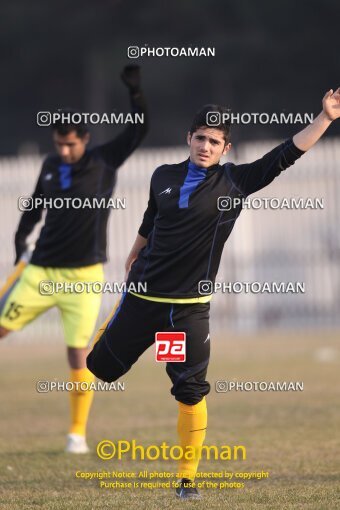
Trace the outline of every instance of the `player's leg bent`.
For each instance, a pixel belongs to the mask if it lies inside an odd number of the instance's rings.
[[[19,330],[56,304],[55,298],[49,286],[44,287],[43,283],[49,280],[46,268],[29,264],[22,272],[17,282],[8,295],[1,311],[0,320],[0,327],[3,328],[2,332]]]
[[[168,314],[169,305],[145,300],[130,294],[124,294],[115,312],[111,317],[107,324],[106,328],[93,348],[87,359],[87,367],[100,379],[107,382],[113,382],[126,373],[146,349],[154,343],[155,332],[161,330],[167,326]]]

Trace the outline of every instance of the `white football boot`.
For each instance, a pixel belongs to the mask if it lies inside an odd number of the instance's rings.
[[[65,450],[65,452],[69,453],[78,454],[84,454],[89,452],[90,451],[88,445],[87,445],[85,436],[84,436],[77,434],[71,433],[67,435],[67,444]]]

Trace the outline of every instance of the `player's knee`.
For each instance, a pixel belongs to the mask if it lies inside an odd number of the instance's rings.
[[[0,338],[5,338],[3,337],[7,336],[10,332],[11,331],[1,326],[0,327]]]
[[[187,405],[197,405],[210,391],[210,384],[206,381],[207,363],[203,367],[195,366],[189,368],[183,367],[183,370],[177,365],[168,363],[166,370],[173,384],[171,389],[171,393],[177,401]]]
[[[110,352],[103,338],[101,338],[100,341],[95,344],[92,350],[87,357],[86,361],[87,367],[97,378],[102,380],[105,382],[113,382],[117,380],[129,370],[130,366],[125,366],[123,362],[116,357],[112,352]]]
[[[105,382],[111,383],[118,379],[127,372],[120,364],[115,361],[109,360],[100,360],[94,355],[92,351],[87,357],[86,363],[88,370],[92,373],[99,379]],[[107,362],[110,361],[110,363]]]
[[[79,348],[67,347],[67,352],[69,364],[72,369],[83,369],[86,364],[86,357],[88,352],[88,348]]]

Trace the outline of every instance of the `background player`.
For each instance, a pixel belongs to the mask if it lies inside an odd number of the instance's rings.
[[[127,284],[142,281],[147,283],[147,294],[128,293],[123,296],[119,307],[107,321],[99,339],[87,359],[87,366],[96,376],[106,381],[114,381],[127,372],[145,350],[152,345],[157,331],[184,331],[186,335],[186,361],[182,363],[167,363],[166,370],[173,384],[171,392],[179,403],[178,430],[181,447],[191,446],[199,449],[204,441],[207,424],[207,413],[205,397],[210,392],[210,386],[206,379],[210,350],[209,319],[209,302],[212,296],[200,293],[200,282],[205,279],[214,283],[224,246],[242,209],[241,204],[224,211],[218,210],[217,204],[219,196],[227,196],[231,199],[245,197],[265,187],[316,143],[334,119],[340,117],[340,89],[328,91],[323,99],[323,110],[310,125],[253,163],[237,165],[230,163],[219,165],[220,158],[230,151],[230,126],[222,122],[213,128],[207,124],[207,112],[217,111],[223,114],[225,110],[218,105],[207,105],[196,116],[186,139],[191,151],[188,160],[178,164],[164,165],[156,169],[151,179],[149,203],[136,239],[125,267],[129,271]],[[192,460],[181,460],[179,468],[182,478],[180,485],[176,492],[180,498],[199,498],[198,490],[191,485],[195,478],[199,460],[198,456]]]
[[[76,293],[41,294],[41,282],[86,282],[103,281],[103,264],[106,260],[107,226],[110,208],[66,208],[58,209],[49,208],[30,262],[23,272],[19,281],[7,298],[0,317],[0,337],[4,337],[11,331],[21,329],[51,307],[57,306],[61,312],[72,382],[92,382],[95,377],[86,369],[86,356],[99,311],[101,299],[100,294],[91,292]],[[138,66],[126,66],[120,76],[129,90],[133,112],[144,115],[144,123],[130,123],[121,134],[108,143],[87,149],[90,138],[86,125],[58,122],[53,125],[53,139],[57,154],[47,157],[43,164],[32,199],[40,197],[51,199],[68,197],[110,199],[115,185],[117,170],[136,148],[147,133],[147,115],[144,98],[140,86],[140,71]],[[86,426],[94,391],[71,391],[71,425],[65,450],[74,453],[86,453],[88,449],[85,437]],[[42,216],[42,206],[23,212],[15,237],[16,265],[27,248],[26,239]]]

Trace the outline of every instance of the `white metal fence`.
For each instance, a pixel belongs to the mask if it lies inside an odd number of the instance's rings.
[[[254,331],[268,327],[322,327],[327,328],[338,327],[340,322],[340,231],[339,227],[340,211],[340,145],[338,139],[328,139],[321,142],[283,173],[269,186],[253,197],[319,198],[323,200],[324,209],[270,209],[264,208],[243,211],[225,248],[217,280],[221,282],[304,282],[306,292],[302,293],[233,292],[217,292],[212,302],[212,327],[215,332]],[[150,176],[155,168],[162,164],[182,161],[188,157],[187,148],[155,149],[139,150],[120,168],[115,197],[126,198],[127,209],[117,209],[112,211],[109,224],[109,262],[105,268],[107,282],[122,281],[124,273],[124,262],[136,235],[148,198]],[[0,159],[0,198],[1,202],[0,257],[0,279],[2,284],[13,266],[14,254],[13,238],[19,220],[18,197],[30,195],[34,187],[43,158],[33,157],[6,158]],[[57,310],[52,310],[12,337],[23,341],[46,338],[61,338],[62,332]],[[249,162],[256,159],[274,146],[273,142],[246,143],[238,147],[237,156],[231,153],[231,160],[238,162]],[[99,321],[103,320],[119,296],[104,294]],[[41,224],[30,238],[34,239],[41,228]]]

